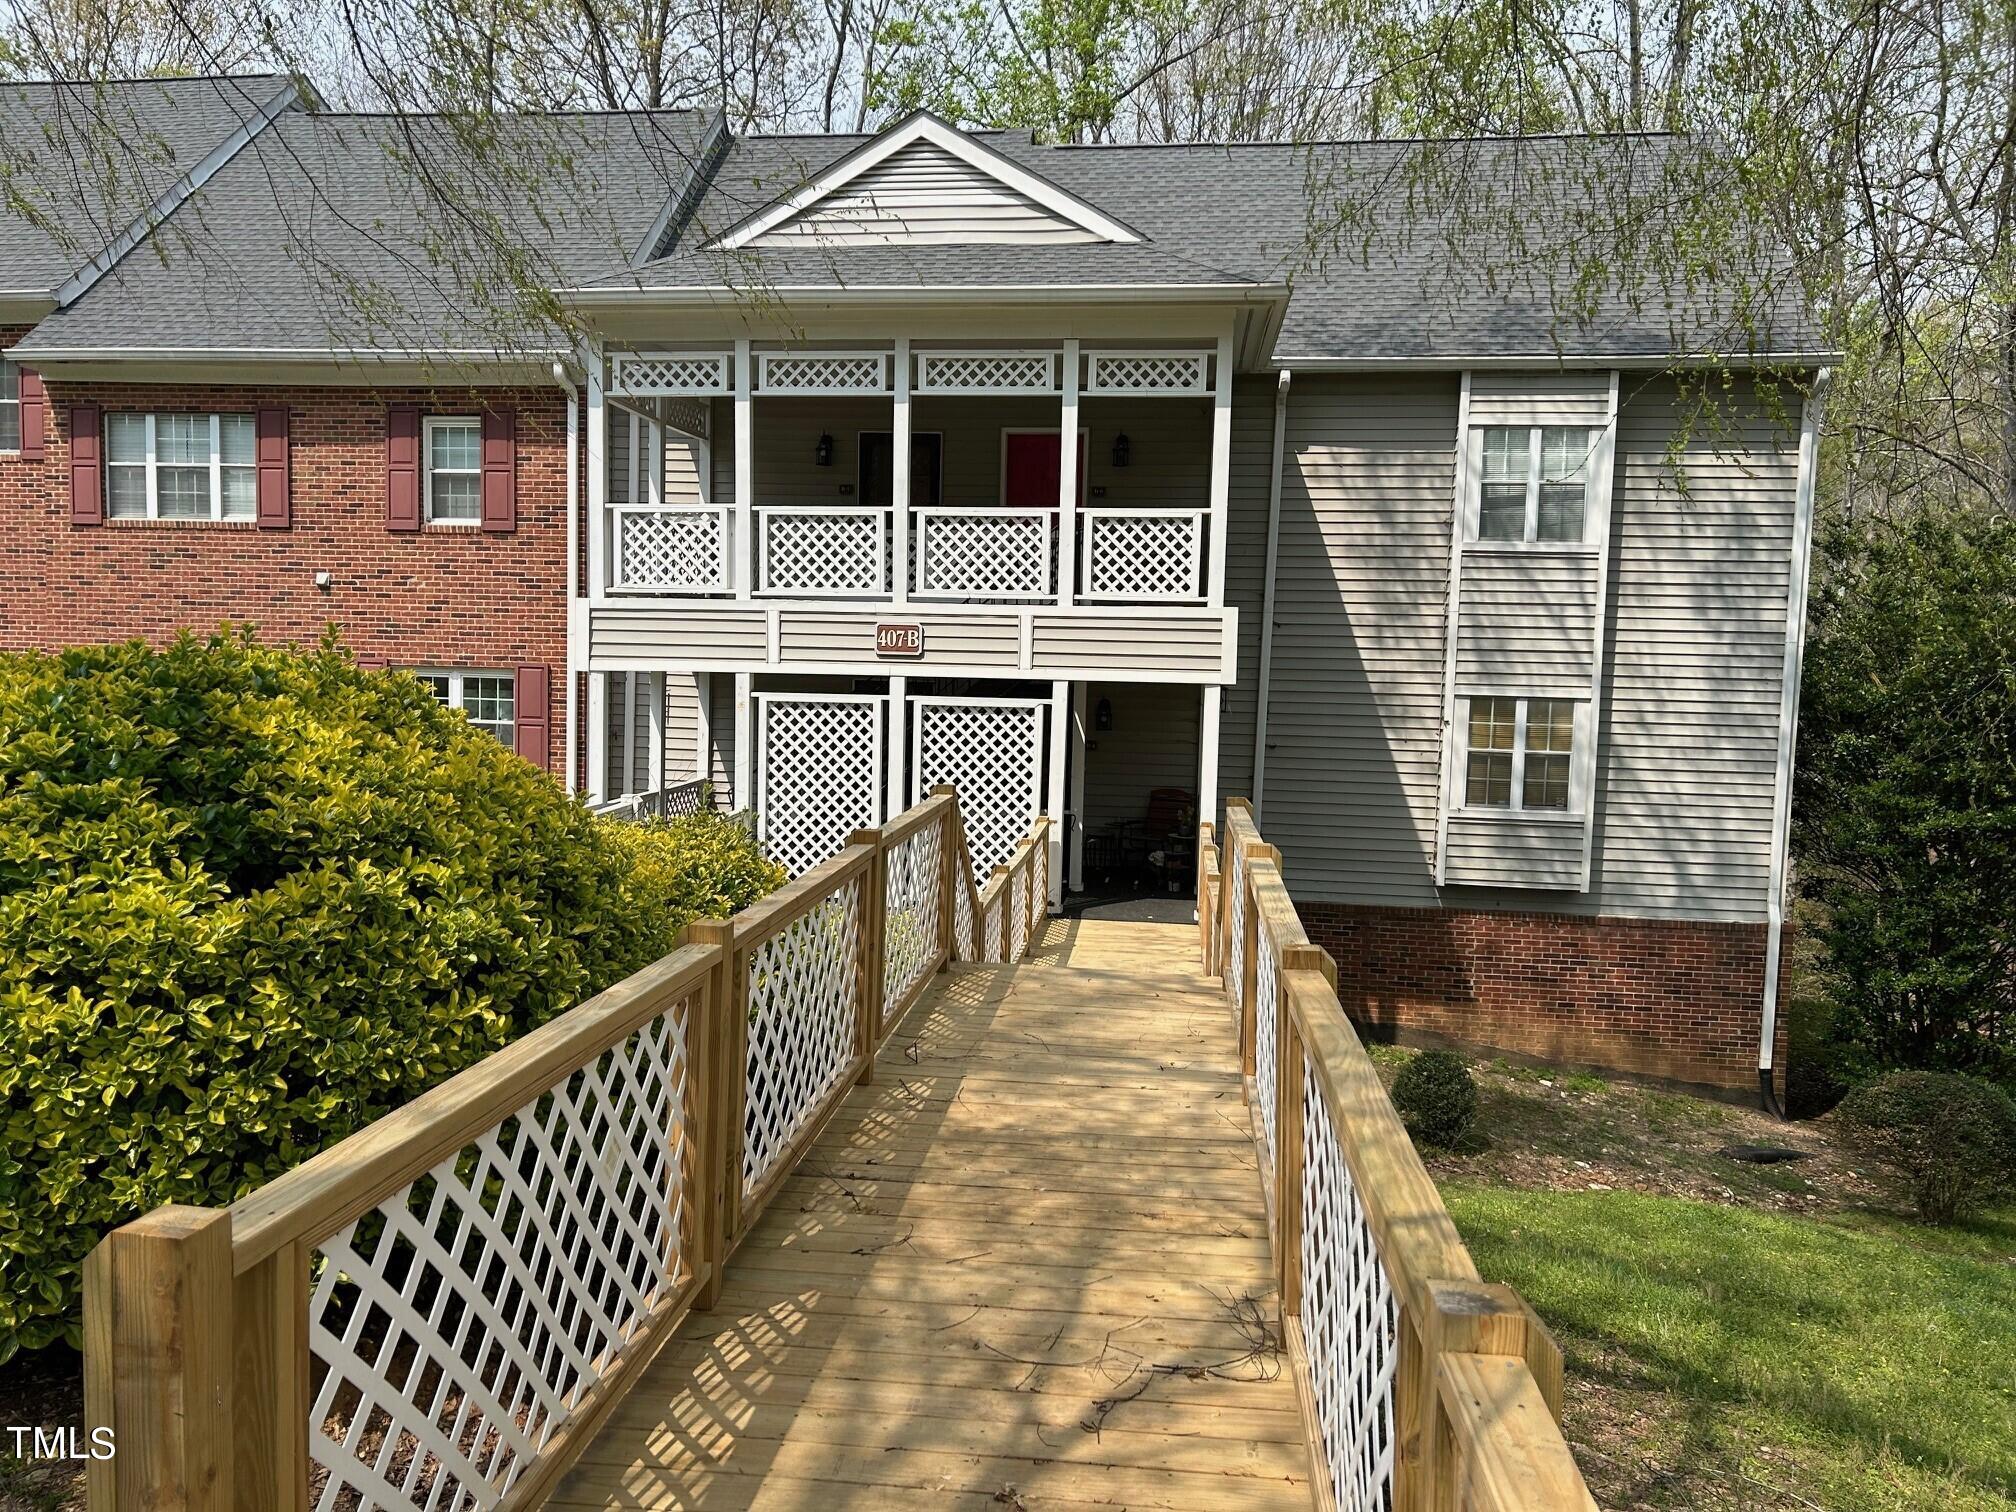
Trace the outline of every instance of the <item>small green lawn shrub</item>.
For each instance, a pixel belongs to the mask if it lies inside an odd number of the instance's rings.
[[[1849,1093],[1837,1110],[1841,1131],[1852,1146],[1895,1171],[1905,1181],[1918,1214],[1928,1222],[1944,1224],[1976,1211],[2002,1192],[2016,1190],[2016,1102],[2002,1089],[1982,1079],[1959,1074],[1905,1071],[1891,1073]]]
[[[161,1203],[224,1204],[665,952],[689,917],[739,909],[779,880],[741,827],[711,816],[633,831],[595,818],[556,784],[404,675],[362,672],[333,644],[303,654],[226,634],[155,650],[136,644],[0,658],[0,1358],[78,1333],[78,1266],[102,1233]]]
[[[1477,1110],[1477,1089],[1463,1058],[1448,1050],[1426,1050],[1417,1055],[1398,1071],[1391,1090],[1392,1101],[1413,1138],[1419,1143],[1442,1148],[1455,1148],[1471,1131]]]

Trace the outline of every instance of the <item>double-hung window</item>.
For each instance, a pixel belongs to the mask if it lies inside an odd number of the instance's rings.
[[[1593,453],[1598,433],[1589,428],[1548,426],[1482,427],[1475,538],[1484,542],[1579,544],[1584,541]]]
[[[512,673],[488,671],[436,670],[427,669],[414,674],[433,691],[437,699],[447,707],[462,710],[473,725],[489,731],[508,747],[515,747],[515,679]]]
[[[1474,809],[1569,813],[1580,809],[1576,778],[1578,702],[1567,698],[1469,697],[1463,807]]]
[[[19,396],[19,368],[11,361],[0,356],[0,451],[19,451],[21,444],[21,412]]]
[[[477,419],[465,417],[428,417],[424,423],[425,459],[425,517],[429,524],[481,524],[481,424]]]
[[[251,415],[213,414],[116,414],[106,418],[105,466],[107,514],[114,519],[205,520],[252,521],[256,512],[256,426]]]

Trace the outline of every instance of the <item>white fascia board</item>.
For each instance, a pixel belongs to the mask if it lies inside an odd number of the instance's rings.
[[[737,249],[779,226],[902,149],[922,140],[942,149],[1091,234],[1114,243],[1136,243],[1143,239],[1134,230],[1049,180],[1026,169],[929,112],[920,110],[833,164],[784,198],[727,231],[711,244],[718,249]]]
[[[58,308],[67,306],[79,298],[284,111],[294,106],[300,98],[297,86],[291,80],[165,192],[121,233],[53,292]]]
[[[740,307],[748,305],[752,296],[837,305],[899,304],[909,309],[937,298],[964,304],[1102,302],[1193,303],[1257,302],[1286,299],[1291,291],[1284,284],[1227,282],[1165,285],[963,285],[937,284],[858,286],[824,285],[753,285],[743,289],[723,285],[674,288],[623,288],[587,287],[554,289],[554,294],[583,309],[622,309],[640,305],[672,307]]]
[[[55,310],[56,303],[51,290],[0,290],[0,324],[35,324]]]
[[[553,362],[570,360],[574,354],[556,350],[505,354],[479,351],[414,353],[304,349],[126,349],[38,348],[26,343],[16,350],[21,361],[50,376],[76,381],[217,383],[227,374],[232,380],[338,386],[407,382],[438,382],[451,375],[455,382],[478,386],[550,383]]]
[[[1583,352],[1569,353],[1549,352],[1526,355],[1367,357],[1309,354],[1276,354],[1271,361],[1272,368],[1311,372],[1374,372],[1400,370],[1487,370],[1582,369],[1664,370],[1732,364],[1745,367],[1768,365],[1817,366],[1840,362],[1842,353],[1827,351],[1753,352],[1664,354]]]

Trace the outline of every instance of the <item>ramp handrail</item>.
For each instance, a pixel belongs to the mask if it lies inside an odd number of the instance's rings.
[[[421,1505],[469,1512],[514,1512],[540,1503],[688,1311],[715,1305],[729,1258],[857,1083],[870,1079],[877,1049],[950,960],[1014,960],[1031,947],[1046,909],[1049,820],[1039,816],[1007,864],[974,891],[956,792],[947,786],[880,829],[856,831],[840,853],[728,920],[695,921],[672,952],[225,1208],[162,1207],[109,1234],[88,1258],[85,1277],[86,1412],[93,1425],[113,1428],[119,1454],[88,1467],[91,1512],[174,1506],[187,1512],[297,1512]],[[954,922],[962,905],[974,930],[962,946]]]
[[[1243,1075],[1266,1198],[1290,1366],[1310,1429],[1316,1505],[1325,1509],[1392,1506],[1400,1512],[1472,1509],[1483,1512],[1594,1512],[1595,1506],[1558,1426],[1562,1395],[1561,1352],[1542,1322],[1513,1288],[1483,1281],[1338,998],[1335,962],[1305,934],[1282,879],[1281,853],[1263,840],[1246,800],[1232,799],[1222,833],[1200,827],[1197,879],[1202,957],[1223,983],[1239,1032]]]

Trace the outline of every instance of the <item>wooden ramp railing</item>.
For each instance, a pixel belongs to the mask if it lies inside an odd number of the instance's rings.
[[[1245,800],[1229,801],[1222,846],[1208,822],[1201,829],[1197,873],[1201,952],[1207,974],[1220,974],[1239,1025],[1244,1077],[1267,1201],[1287,1347],[1314,1460],[1316,1501],[1319,1508],[1502,1512],[1594,1512],[1595,1504],[1558,1429],[1563,1375],[1559,1349],[1533,1311],[1511,1287],[1484,1283],[1338,1000],[1335,964],[1304,932],[1283,883],[1281,853],[1262,839]]]
[[[539,1505],[688,1310],[714,1304],[728,1259],[855,1084],[870,1076],[876,1050],[948,960],[1019,960],[1047,909],[1048,818],[976,889],[956,794],[946,788],[730,920],[694,923],[677,950],[223,1210],[164,1207],[110,1234],[89,1257],[85,1279],[86,1405],[91,1424],[114,1429],[118,1457],[89,1467],[91,1512],[361,1512],[382,1508],[510,1512]]]

